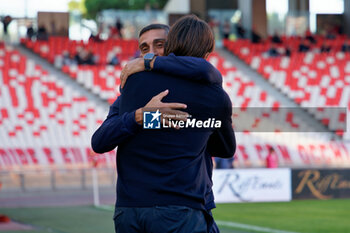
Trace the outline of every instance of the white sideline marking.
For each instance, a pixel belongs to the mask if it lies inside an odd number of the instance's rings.
[[[216,223],[221,226],[225,226],[239,228],[249,230],[253,230],[262,232],[275,233],[298,233],[296,232],[285,231],[281,230],[273,229],[265,227],[261,227],[252,225],[244,224],[240,223],[232,222],[225,221],[215,220]]]

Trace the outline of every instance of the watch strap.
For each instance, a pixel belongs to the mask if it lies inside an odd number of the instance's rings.
[[[147,71],[151,71],[151,65],[150,64],[151,60],[149,59],[144,59],[144,64],[146,72]]]

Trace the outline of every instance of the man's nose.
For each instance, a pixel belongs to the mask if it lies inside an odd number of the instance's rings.
[[[154,55],[156,51],[155,50],[153,46],[150,46],[149,54],[150,53],[154,53]]]

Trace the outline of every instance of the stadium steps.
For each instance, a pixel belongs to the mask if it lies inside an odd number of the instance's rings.
[[[109,103],[101,98],[97,95],[94,94],[78,83],[69,76],[60,70],[56,68],[50,63],[46,60],[23,46],[19,45],[13,47],[16,49],[24,55],[33,60],[39,65],[46,70],[51,74],[55,76],[66,84],[72,87],[73,89],[78,91],[90,101],[94,102],[97,106],[100,106],[108,110],[109,106]]]
[[[296,103],[288,97],[279,91],[258,73],[243,61],[230,52],[223,48],[216,48],[216,51],[223,57],[227,60],[234,64],[238,69],[264,90],[268,93],[273,96],[281,103],[281,107],[295,108],[295,113],[299,115],[303,119],[305,119],[306,123],[316,132],[325,132],[334,134],[335,139],[340,137],[325,126],[310,113],[306,111],[302,108]]]

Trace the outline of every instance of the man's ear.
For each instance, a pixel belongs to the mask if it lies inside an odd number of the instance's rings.
[[[209,57],[210,53],[208,53],[210,52],[206,53],[204,59],[207,59]]]

